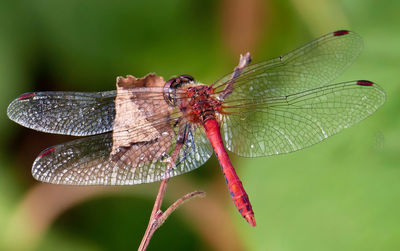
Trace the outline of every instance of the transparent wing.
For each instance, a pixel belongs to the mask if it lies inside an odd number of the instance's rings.
[[[10,103],[7,112],[8,117],[17,123],[29,128],[40,131],[51,133],[79,136],[93,135],[105,132],[111,131],[115,115],[115,106],[114,102],[116,93],[115,91],[110,91],[106,92],[37,92],[27,93],[22,95]]]
[[[119,152],[114,155],[110,155],[113,141],[111,133],[107,133],[75,140],[67,143],[48,148],[41,153],[34,162],[32,169],[33,176],[38,180],[56,184],[79,185],[126,185],[155,182],[164,178],[165,171],[168,165],[169,158],[176,144],[175,136],[168,134],[169,130],[166,130],[159,138],[153,141],[133,143],[129,148],[122,148]],[[202,128],[193,128],[188,132],[186,141],[180,152],[174,168],[167,173],[166,177],[172,177],[192,170],[202,165],[211,155],[213,151],[211,146],[206,138]]]
[[[382,88],[371,82],[362,80],[329,85],[285,96],[278,97],[266,95],[262,98],[240,99],[225,104],[223,111],[227,113],[220,116],[223,137],[227,148],[231,151],[241,156],[249,157],[264,156],[295,151],[312,145],[364,119],[376,111],[385,101],[385,94]]]
[[[117,91],[108,91],[106,92],[37,92],[27,93],[22,95],[11,102],[7,110],[7,114],[10,119],[26,127],[39,131],[50,133],[78,136],[85,136],[98,134],[114,130],[125,130],[126,125],[120,122],[116,125],[114,124],[116,115],[115,101]],[[119,94],[119,108],[123,107],[131,112],[126,114],[126,123],[131,123],[131,130],[135,130],[134,127],[144,121],[154,121],[170,113],[172,109],[164,100],[163,95],[162,88],[154,87],[142,87],[138,88],[133,88]],[[137,132],[143,129],[137,126]]]
[[[363,45],[361,37],[357,34],[349,31],[337,31],[325,35],[293,51],[274,59],[251,65],[245,68],[241,74],[236,80],[233,86],[233,93],[225,99],[227,101],[250,97],[261,98],[267,96],[284,96],[315,88],[324,85],[328,84],[339,76],[344,70],[348,68],[361,52]],[[230,74],[213,84],[216,93],[221,92],[225,87],[226,83],[230,78]]]

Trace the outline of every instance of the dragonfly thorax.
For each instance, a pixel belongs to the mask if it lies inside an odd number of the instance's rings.
[[[207,120],[215,116],[215,112],[221,111],[221,102],[216,99],[214,95],[213,90],[210,86],[196,83],[193,77],[189,75],[181,75],[181,76],[173,78],[166,82],[164,89],[164,98],[170,106],[177,106],[183,114],[183,117],[188,121],[195,123],[203,123]]]
[[[203,123],[211,118],[215,118],[215,114],[221,110],[221,102],[217,100],[214,95],[212,87],[206,85],[200,84],[193,85],[188,85],[184,87],[185,93],[185,98],[179,100],[178,105],[180,109],[184,114],[187,120],[196,123]]]

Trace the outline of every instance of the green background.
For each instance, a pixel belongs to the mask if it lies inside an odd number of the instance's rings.
[[[323,0],[319,1],[203,0],[138,1],[68,0],[4,1],[0,2],[0,132],[1,140],[0,163],[0,248],[12,250],[136,250],[145,229],[159,184],[151,184],[119,188],[79,188],[40,184],[31,178],[30,167],[37,154],[46,147],[66,141],[72,137],[44,134],[23,128],[7,119],[6,110],[8,103],[20,94],[28,91],[51,90],[99,91],[114,89],[116,76],[132,75],[140,77],[150,72],[155,72],[167,79],[175,75],[190,74],[203,83],[210,83],[233,69],[241,52],[251,51],[255,62],[280,55],[326,33],[340,29],[348,29],[358,32],[364,39],[364,51],[352,67],[339,80],[369,79],[380,84],[388,94],[386,104],[368,119],[317,145],[295,153],[265,158],[244,159],[232,155],[233,161],[252,202],[257,222],[257,228],[251,228],[238,214],[229,197],[215,157],[202,167],[190,173],[171,179],[164,208],[185,193],[200,189],[208,192],[205,198],[192,200],[178,209],[154,235],[148,250],[400,250],[400,87],[399,83],[400,35],[399,1],[354,0],[350,1]]]

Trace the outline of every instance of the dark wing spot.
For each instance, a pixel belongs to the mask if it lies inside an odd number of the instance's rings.
[[[333,35],[336,36],[340,36],[349,34],[349,31],[347,30],[340,30],[333,32]]]
[[[41,158],[49,154],[55,150],[55,147],[50,147],[44,150],[39,154],[40,158]]]
[[[35,96],[36,94],[33,92],[28,92],[30,93],[25,93],[19,96],[18,99],[21,100],[30,98]]]
[[[359,80],[358,82],[357,80],[357,85],[366,86],[372,86],[374,83],[370,81],[366,80]]]

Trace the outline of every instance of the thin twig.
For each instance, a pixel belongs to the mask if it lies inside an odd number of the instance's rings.
[[[236,79],[237,78],[238,78],[243,70],[251,61],[251,57],[249,52],[248,52],[243,56],[244,55],[240,55],[240,59],[238,64],[235,68],[232,74],[230,79],[227,83],[225,88],[219,97],[219,100],[222,101],[233,92],[233,85]]]
[[[188,194],[179,199],[174,203],[164,212],[161,211],[161,207],[162,203],[165,193],[169,178],[168,180],[167,175],[161,182],[159,189],[148,224],[140,245],[138,249],[140,251],[146,250],[149,243],[155,231],[163,224],[170,214],[178,208],[182,204],[189,199],[200,196],[204,196],[205,193],[201,191],[195,191]],[[173,166],[178,156],[179,152],[182,147],[183,143],[178,143],[175,148],[172,154],[171,159],[165,173],[167,174]]]
[[[187,201],[196,197],[204,197],[206,193],[202,191],[194,191],[192,192],[187,194],[182,197],[176,201],[159,217],[158,222],[159,226],[161,226],[168,217],[171,214],[180,206]]]
[[[138,250],[143,251],[141,250],[146,250],[149,243],[156,229],[154,222],[157,217],[159,217],[159,213],[162,202],[165,192],[166,187],[168,182],[168,178],[162,180],[153,208],[148,225],[145,232]]]

